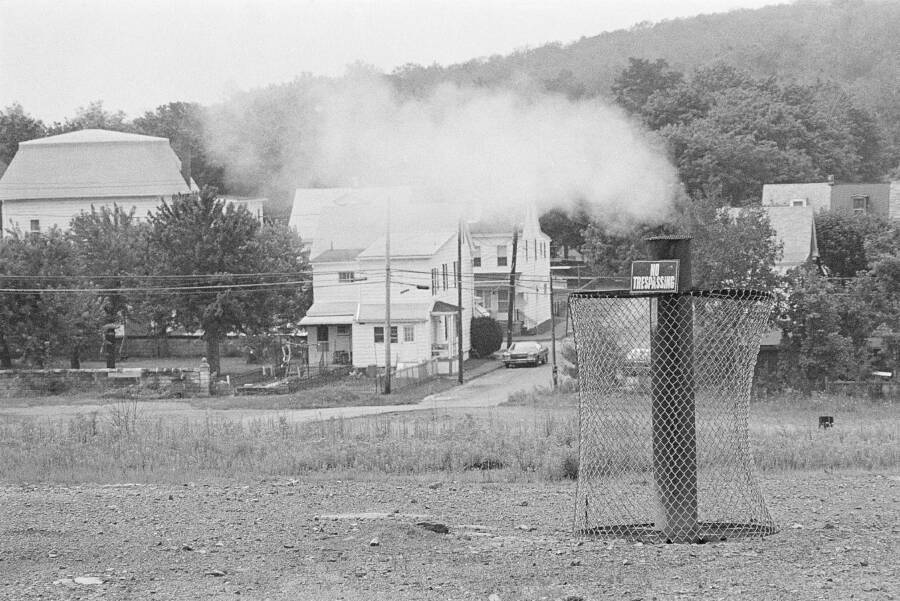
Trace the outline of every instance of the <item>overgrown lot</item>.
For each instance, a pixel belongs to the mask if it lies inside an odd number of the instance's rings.
[[[507,405],[492,409],[426,411],[345,420],[339,419],[310,423],[293,423],[276,410],[251,419],[232,419],[226,415],[192,411],[193,418],[180,417],[177,406],[167,414],[143,414],[139,402],[120,401],[101,413],[83,413],[67,418],[6,418],[0,425],[0,479],[7,481],[82,481],[115,482],[125,479],[151,482],[175,478],[289,476],[337,469],[365,474],[455,474],[477,467],[505,470],[505,479],[555,481],[577,474],[577,419],[574,395],[540,392],[513,396]],[[900,426],[895,405],[838,397],[819,397],[811,399],[787,398],[751,406],[751,440],[755,461],[760,470],[896,469],[900,462]],[[818,415],[834,415],[835,428],[818,429]]]

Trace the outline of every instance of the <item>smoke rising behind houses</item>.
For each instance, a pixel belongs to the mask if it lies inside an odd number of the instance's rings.
[[[616,109],[597,100],[573,101],[559,95],[533,91],[495,90],[444,85],[421,97],[402,97],[381,77],[371,73],[334,80],[310,80],[302,93],[290,96],[296,106],[277,115],[284,123],[270,130],[275,139],[266,141],[279,152],[282,166],[278,177],[283,188],[413,185],[435,199],[500,212],[534,202],[540,210],[570,206],[576,201],[586,201],[598,219],[613,223],[633,220],[658,221],[666,216],[676,187],[676,173],[663,154],[641,129]],[[210,125],[212,152],[240,177],[260,176],[254,158],[260,151],[240,142],[235,117],[242,111],[260,111],[259,99],[250,94],[213,113],[220,117]]]

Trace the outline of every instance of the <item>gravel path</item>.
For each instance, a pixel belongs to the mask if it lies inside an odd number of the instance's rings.
[[[312,479],[233,483],[218,482],[140,485],[0,486],[0,598],[14,600],[43,599],[485,599],[632,599],[893,599],[900,596],[900,563],[898,559],[900,480],[896,475],[865,473],[795,473],[766,476],[762,482],[772,513],[783,529],[769,539],[701,545],[638,545],[621,541],[578,540],[569,531],[574,484],[489,483],[490,471],[456,482],[387,477],[370,481],[318,477]],[[425,521],[446,525],[450,533],[439,534],[416,524]]]

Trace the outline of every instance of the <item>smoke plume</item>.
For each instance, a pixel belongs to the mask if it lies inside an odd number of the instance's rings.
[[[289,99],[295,106],[267,119],[283,121],[270,132],[280,157],[279,174],[285,187],[333,187],[411,185],[443,200],[500,211],[534,202],[540,210],[569,206],[576,201],[585,201],[599,220],[619,222],[626,220],[659,221],[667,215],[677,182],[674,169],[638,126],[627,119],[620,111],[597,100],[573,101],[558,95],[539,92],[465,88],[445,83],[423,97],[401,97],[385,79],[370,73],[333,80],[311,79],[296,83],[303,88],[288,95],[281,89],[281,103]],[[221,110],[219,122],[210,125],[212,149],[235,173],[260,176],[253,154],[260,151],[239,142],[234,118],[223,125]],[[258,96],[248,105],[238,109],[231,107],[232,117],[244,110],[261,110]]]

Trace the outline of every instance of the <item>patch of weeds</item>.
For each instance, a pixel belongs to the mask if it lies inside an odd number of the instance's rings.
[[[563,459],[561,469],[563,479],[577,480],[579,472],[579,459],[575,451],[571,450]]]

